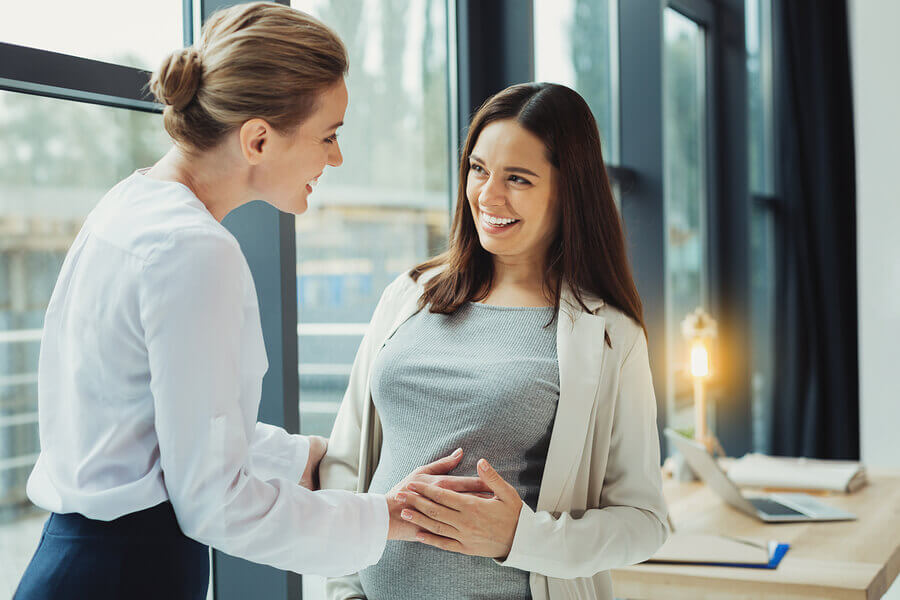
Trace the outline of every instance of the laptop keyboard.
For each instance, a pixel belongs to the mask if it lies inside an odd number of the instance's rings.
[[[748,498],[749,502],[758,510],[766,514],[776,516],[807,516],[803,513],[792,509],[776,501],[764,498]]]

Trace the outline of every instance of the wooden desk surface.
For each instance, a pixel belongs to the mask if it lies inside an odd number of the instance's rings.
[[[710,490],[700,483],[681,483],[665,479],[664,488],[672,520],[678,532],[715,533],[778,540],[792,545],[776,570],[651,564],[642,564],[611,571],[615,597],[639,600],[766,599],[790,600],[799,599],[832,599],[876,600],[881,598],[900,571],[900,471],[870,471],[868,485],[853,494],[839,494],[822,497],[823,501],[856,514],[859,520],[847,522],[766,524],[727,506]]]

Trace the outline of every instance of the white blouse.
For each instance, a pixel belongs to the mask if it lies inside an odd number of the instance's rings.
[[[48,307],[40,351],[38,392],[41,453],[27,484],[28,497],[39,507],[58,513],[78,512],[92,519],[109,520],[170,500],[184,534],[235,556],[297,572],[335,575],[355,572],[378,561],[385,546],[389,521],[385,497],[332,490],[311,492],[297,484],[308,459],[309,439],[257,421],[263,375],[268,368],[253,278],[238,243],[185,185],[155,180],[136,172],[109,191],[89,216],[66,257]]]

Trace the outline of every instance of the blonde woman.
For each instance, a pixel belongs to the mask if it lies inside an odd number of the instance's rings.
[[[641,305],[628,264],[623,232],[604,167],[597,127],[585,101],[571,89],[554,84],[521,84],[492,96],[473,117],[461,158],[458,196],[448,252],[401,275],[384,293],[357,356],[320,473],[322,485],[364,492],[388,491],[401,483],[402,516],[419,529],[418,542],[391,541],[378,564],[327,584],[329,599],[409,600],[423,598],[592,600],[613,598],[608,569],[639,562],[651,556],[667,537],[666,508],[662,494],[654,398]],[[436,457],[459,445],[467,452],[454,474],[479,476],[493,492],[490,496],[448,490],[441,481],[401,482],[407,466]]]
[[[112,188],[92,211],[68,253],[47,310],[39,364],[39,426],[42,451],[26,487],[31,501],[51,512],[38,547],[16,593],[16,599],[206,598],[208,582],[208,546],[254,561],[289,570],[336,575],[361,569],[378,561],[387,539],[411,539],[415,528],[398,518],[399,504],[390,496],[307,490],[325,448],[325,440],[294,435],[256,421],[263,375],[267,368],[255,288],[237,241],[219,222],[234,208],[258,198],[293,215],[305,212],[312,185],[327,167],[342,164],[336,136],[348,102],[346,50],[335,33],[308,15],[277,4],[255,3],[227,9],[210,18],[196,47],[175,51],[153,76],[151,89],[165,107],[164,122],[175,146],[150,169],[139,170]],[[414,471],[408,480],[435,476],[454,468],[461,456],[457,454]],[[476,479],[446,479],[459,490],[484,488]]]

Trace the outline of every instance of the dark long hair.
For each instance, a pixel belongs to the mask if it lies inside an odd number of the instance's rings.
[[[547,83],[527,83],[510,87],[489,98],[479,109],[472,120],[460,161],[458,194],[448,250],[410,270],[410,277],[417,282],[422,274],[436,266],[444,269],[426,282],[420,304],[434,313],[451,314],[466,302],[482,300],[489,294],[493,283],[494,269],[492,255],[481,246],[466,193],[470,155],[481,132],[489,123],[510,118],[543,141],[551,164],[559,170],[558,187],[559,225],[547,254],[544,287],[555,301],[555,309],[559,312],[562,284],[568,285],[578,303],[587,311],[584,295],[590,294],[621,310],[644,328],[642,304],[633,280],[627,256],[622,223],[615,205],[601,150],[598,128],[588,105],[578,93],[565,86]]]

